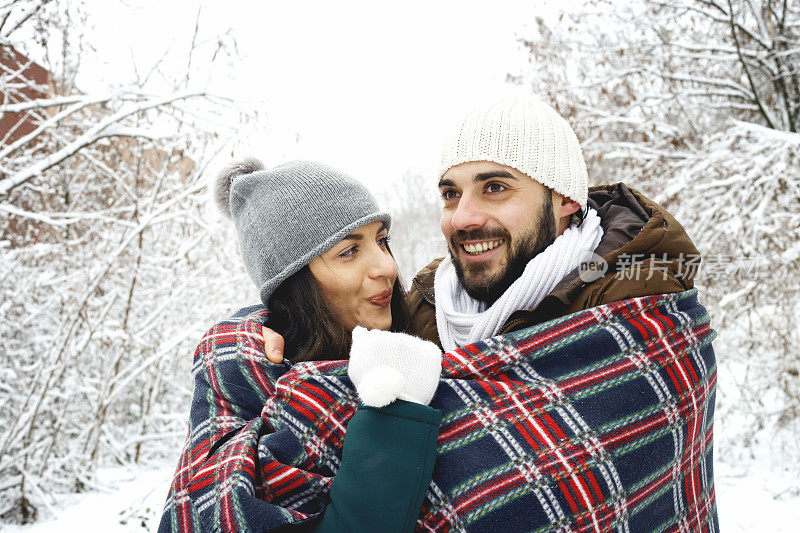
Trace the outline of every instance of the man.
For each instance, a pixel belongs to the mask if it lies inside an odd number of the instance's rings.
[[[587,172],[578,141],[571,127],[549,105],[529,98],[507,99],[469,114],[445,144],[439,175],[439,188],[443,202],[441,229],[449,248],[449,259],[433,261],[414,278],[408,299],[419,334],[449,349],[495,335],[517,330],[594,306],[638,296],[678,292],[693,288],[693,270],[685,268],[688,261],[698,261],[699,253],[681,225],[667,211],[638,192],[621,184],[588,188]],[[581,271],[592,252],[604,260],[596,266],[607,271]],[[576,214],[584,217],[582,224],[575,224]]]

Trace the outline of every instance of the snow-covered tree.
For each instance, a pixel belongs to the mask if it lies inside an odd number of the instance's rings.
[[[800,114],[800,2],[761,0],[592,0],[576,13],[562,16],[557,25],[538,20],[519,40],[529,59],[528,65],[508,78],[551,101],[578,131],[593,183],[625,182],[665,205],[687,229],[703,255],[697,282],[720,336],[715,343],[720,367],[719,426],[727,428],[717,445],[727,455],[768,451],[779,464],[798,465],[796,436],[800,430],[800,342],[798,332],[800,210]]]
[[[224,304],[233,300],[236,283],[245,279],[224,232],[207,212],[205,171],[233,132],[208,118],[221,101],[193,87],[188,73],[181,73],[169,94],[150,94],[145,73],[135,83],[99,93],[83,93],[75,84],[83,47],[81,2],[13,1],[0,8],[0,42],[24,62],[16,67],[5,62],[0,72],[1,112],[9,125],[0,137],[0,426],[0,513],[3,520],[26,522],[34,520],[53,492],[79,490],[91,485],[94,466],[176,455],[185,434],[190,391],[188,376],[191,354],[203,328],[229,311]],[[49,73],[46,84],[26,74],[34,54]],[[189,52],[224,58],[225,53],[196,47]]]
[[[720,370],[718,417],[726,438],[719,444],[727,459],[745,463],[750,453],[771,460],[775,468],[797,469],[797,437],[800,429],[800,280],[800,134],[782,132],[745,122],[730,122],[726,127],[705,139],[697,151],[674,164],[673,174],[658,197],[687,228],[703,254],[700,281],[703,300],[709,303],[714,326],[721,334],[715,342]]]

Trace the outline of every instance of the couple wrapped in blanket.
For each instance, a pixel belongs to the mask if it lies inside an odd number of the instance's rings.
[[[573,131],[548,105],[519,98],[480,108],[460,123],[455,141],[445,147],[439,185],[443,201],[442,229],[449,246],[450,257],[432,262],[415,277],[407,297],[399,290],[386,236],[390,219],[378,210],[363,187],[331,168],[300,161],[267,170],[247,163],[236,168],[222,196],[236,225],[246,269],[261,290],[262,304],[245,308],[210,328],[196,349],[192,370],[194,385],[188,435],[165,506],[158,531],[355,531],[504,532],[539,531],[589,532],[718,531],[712,448],[716,371],[711,322],[692,285],[699,254],[681,225],[663,207],[623,184],[587,187],[585,166]],[[364,280],[383,279],[391,289],[376,293],[348,327],[347,352],[309,359],[290,357],[289,344],[297,345],[297,328],[285,326],[285,310],[297,305],[307,279],[313,279],[336,309],[347,309],[345,301],[317,260],[345,263],[340,279],[371,251],[376,254]],[[286,334],[287,358],[274,358],[266,343],[265,325]],[[360,202],[342,205],[312,191],[335,190]],[[403,337],[410,352],[387,350],[380,340]],[[424,358],[407,358],[417,347],[436,360],[432,382]],[[503,265],[507,279],[481,285],[497,264]],[[305,243],[288,240],[297,219]],[[388,365],[367,369],[364,362],[381,358]],[[315,346],[336,344],[333,336]],[[526,223],[537,230],[524,236]]]
[[[430,405],[443,413],[440,430],[433,435],[436,459],[419,516],[412,517],[416,531],[717,531],[712,464],[712,427],[716,371],[709,318],[693,290],[669,295],[634,298],[599,306],[547,323],[472,344],[444,354],[442,380]],[[161,526],[167,530],[268,531],[312,518],[329,504],[331,481],[342,461],[342,446],[347,425],[358,409],[358,399],[346,371],[346,361],[305,362],[292,366],[271,364],[257,355],[261,350],[260,327],[267,312],[252,307],[211,329],[195,353],[194,372],[197,385],[192,411],[193,426],[176,476]],[[256,390],[265,404],[252,403]]]

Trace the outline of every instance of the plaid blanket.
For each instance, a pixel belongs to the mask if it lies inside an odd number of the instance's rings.
[[[436,467],[417,524],[417,531],[718,531],[712,464],[712,436],[716,370],[709,319],[694,290],[675,294],[635,298],[590,309],[534,327],[479,342],[443,355],[443,379],[431,405],[443,412]],[[358,404],[344,361],[270,365],[262,355],[260,328],[267,312],[255,306],[212,328],[197,348],[193,373],[196,381],[189,435],[164,511],[160,530],[269,530],[314,516],[325,509],[329,485],[339,466],[346,427]]]

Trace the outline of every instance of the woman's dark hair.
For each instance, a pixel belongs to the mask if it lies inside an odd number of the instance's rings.
[[[345,359],[349,357],[351,342],[351,332],[342,325],[325,298],[314,276],[307,265],[280,284],[269,299],[269,309],[268,326],[284,337],[284,356],[292,362]],[[398,277],[393,286],[391,305],[392,320],[390,331],[412,333],[412,325],[405,299],[405,292]]]

